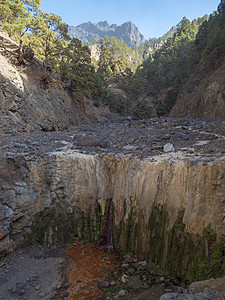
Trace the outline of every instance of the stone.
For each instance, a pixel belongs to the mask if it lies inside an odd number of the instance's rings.
[[[216,292],[209,288],[205,288],[203,292],[204,296],[208,299],[210,299],[214,298],[214,297],[216,293]]]
[[[128,276],[125,274],[123,274],[121,278],[122,283],[126,283],[128,280]]]
[[[14,294],[19,294],[17,295],[21,296],[26,292],[26,288],[24,284],[18,283],[15,284],[15,285],[11,287],[11,292]]]
[[[121,298],[122,297],[126,295],[127,293],[127,291],[125,290],[120,290],[118,294]]]
[[[195,300],[194,297],[194,295],[192,294],[185,294],[171,293],[167,293],[163,295],[162,295],[159,300]],[[203,300],[203,298],[201,299]]]
[[[39,295],[42,299],[43,298],[45,297],[45,293],[39,293]]]
[[[103,281],[99,282],[97,286],[100,288],[106,288],[110,286],[110,283],[107,281]]]
[[[136,148],[136,146],[130,145],[126,145],[128,146],[124,146],[123,149],[129,151],[135,150]]]
[[[168,143],[164,145],[164,152],[175,152],[175,149],[173,145],[174,144]]]
[[[11,208],[5,205],[0,204],[0,220],[5,220],[3,219],[8,218],[12,216],[14,212],[13,211]]]
[[[121,265],[121,268],[125,268],[129,267],[129,264],[125,263]]]
[[[11,289],[11,291],[14,295],[16,293],[17,289],[17,285],[14,285]]]
[[[130,268],[126,271],[129,275],[133,275],[135,273],[135,269],[131,267],[132,268]]]
[[[147,263],[146,261],[140,261],[142,262],[138,262],[138,266],[143,267],[145,267]]]
[[[86,136],[78,140],[77,145],[77,146],[86,147],[94,147],[107,148],[109,146],[109,142],[107,140],[91,136]]]
[[[206,300],[206,299],[203,293],[198,293],[193,295],[193,300]],[[183,294],[186,295],[188,294]]]
[[[180,139],[185,140],[190,140],[190,136],[186,134],[183,133],[179,133],[178,135]]]

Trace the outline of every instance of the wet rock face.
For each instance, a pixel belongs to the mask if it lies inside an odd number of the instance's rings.
[[[47,242],[54,242],[57,230],[62,223],[58,217],[65,216],[61,233],[67,230],[77,235],[98,242],[101,238],[102,232],[101,228],[102,221],[98,223],[97,218],[105,215],[108,208],[106,199],[112,199],[114,210],[114,244],[116,248],[126,252],[132,252],[142,259],[152,260],[156,263],[160,264],[173,274],[181,277],[187,274],[191,279],[193,275],[188,266],[193,264],[188,259],[182,270],[179,265],[182,260],[176,259],[177,247],[181,249],[183,256],[188,257],[190,248],[192,249],[193,262],[199,263],[197,253],[199,249],[204,252],[205,248],[200,239],[195,245],[194,241],[196,236],[203,236],[204,228],[211,228],[218,238],[225,234],[223,203],[225,191],[225,160],[220,160],[206,163],[181,160],[173,160],[162,161],[160,157],[153,163],[147,160],[123,158],[118,159],[112,156],[85,155],[74,152],[56,152],[40,157],[17,157],[14,163],[18,164],[20,160],[22,174],[25,178],[25,182],[15,182],[8,186],[3,186],[1,192],[4,198],[1,208],[4,213],[1,218],[2,250],[7,250],[6,243],[10,249],[10,243],[18,243],[25,232],[29,232],[32,221],[37,225],[33,236],[40,234],[45,237]],[[47,208],[56,210],[54,214],[59,220],[56,229],[49,220],[53,220],[50,212],[46,214],[46,227],[43,232],[44,219],[37,220],[33,217]],[[65,242],[64,238],[59,236],[59,241]],[[70,228],[71,222],[78,225]]]
[[[102,124],[74,128],[70,133],[47,133],[16,135],[1,135],[0,144],[2,155],[0,159],[0,197],[1,201],[0,232],[0,244],[1,254],[11,250],[20,243],[35,243],[68,243],[75,235],[92,242],[104,242],[107,236],[105,231],[108,211],[108,204],[112,202],[113,232],[113,244],[119,251],[133,253],[141,260],[149,260],[160,265],[173,275],[190,280],[195,277],[200,280],[205,276],[214,277],[213,268],[209,271],[207,263],[214,256],[215,269],[222,273],[225,249],[222,238],[225,234],[224,213],[225,178],[224,137],[223,122],[183,120],[170,120],[147,120],[138,124],[131,120],[118,124]],[[164,152],[163,146],[168,143],[173,144],[175,152]]]

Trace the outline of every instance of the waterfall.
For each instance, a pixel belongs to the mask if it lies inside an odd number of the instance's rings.
[[[109,249],[113,249],[113,209],[112,200],[110,200],[109,202],[108,209],[107,220],[107,224],[106,241],[106,248]]]

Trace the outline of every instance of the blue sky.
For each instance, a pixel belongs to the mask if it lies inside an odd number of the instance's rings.
[[[48,13],[52,12],[60,15],[65,23],[76,26],[82,23],[90,21],[95,23],[106,20],[111,24],[115,23],[115,24],[120,25],[127,21],[132,21],[138,28],[141,33],[148,39],[151,37],[160,37],[169,30],[172,26],[177,25],[184,16],[191,20],[195,18],[201,17],[206,14],[209,14],[216,10],[220,0],[137,0],[42,0],[41,8]]]

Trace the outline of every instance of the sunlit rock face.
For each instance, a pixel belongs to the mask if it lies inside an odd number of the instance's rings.
[[[42,241],[49,242],[57,241],[54,236],[59,234],[59,228],[64,228],[62,235],[67,233],[65,227],[75,235],[97,242],[104,237],[104,221],[107,217],[107,206],[111,198],[113,206],[113,230],[114,246],[119,250],[125,252],[132,252],[142,259],[151,260],[161,265],[168,271],[180,277],[184,276],[185,271],[188,278],[194,278],[188,266],[201,259],[195,256],[200,250],[205,256],[209,246],[206,233],[214,232],[216,243],[225,233],[225,214],[224,210],[225,180],[225,157],[212,161],[197,162],[197,160],[186,160],[182,158],[173,159],[169,155],[158,157],[153,161],[124,158],[116,158],[112,156],[86,155],[74,152],[55,152],[41,157],[24,157],[20,156],[11,161],[5,162],[12,169],[1,185],[2,209],[6,214],[1,214],[0,245],[2,252],[6,251],[23,241],[25,232],[30,233],[31,229],[36,231],[33,236],[38,236],[36,225],[43,217],[37,219],[37,214],[48,209],[54,209],[54,214],[46,213],[46,219],[50,214],[52,219],[62,218],[62,221],[57,220],[57,231],[53,228],[55,223],[47,222],[41,230]],[[179,264],[179,248],[183,251],[183,257],[188,257],[184,263],[182,271],[172,268],[172,260],[176,259]],[[43,230],[48,231],[47,235]]]
[[[49,189],[53,191],[60,186],[64,187],[65,194],[67,203],[72,206],[78,206],[84,211],[97,200],[100,204],[104,213],[104,204],[107,199],[113,199],[115,214],[115,225],[117,226],[122,220],[127,219],[131,209],[135,210],[137,215],[142,212],[145,221],[148,222],[152,207],[158,205],[166,207],[169,215],[168,230],[172,227],[177,217],[180,210],[184,210],[184,215],[183,220],[186,225],[189,232],[196,234],[201,234],[203,229],[210,225],[220,235],[225,233],[223,225],[225,225],[224,220],[225,215],[223,209],[224,205],[225,185],[224,170],[225,172],[225,164],[224,160],[216,161],[207,163],[181,160],[176,161],[160,159],[153,163],[146,160],[135,159],[131,160],[127,158],[118,159],[112,156],[96,156],[73,153],[55,153],[46,160],[44,167],[48,170],[51,180]],[[33,182],[40,182],[40,177],[42,177],[43,165],[41,166],[36,166],[35,171],[32,171]]]
[[[5,33],[0,30],[0,80],[1,84],[0,89],[0,131],[6,134],[19,132],[50,131],[64,130],[70,126],[82,123],[105,121],[109,112],[108,108],[101,106],[95,107],[91,101],[83,97],[80,100],[75,93],[69,94],[60,78],[58,74],[52,75],[50,82],[46,85],[43,81],[42,63],[39,59],[34,58],[26,64],[26,68],[19,67],[13,61],[17,62],[16,56],[11,53],[17,53],[18,45]]]

